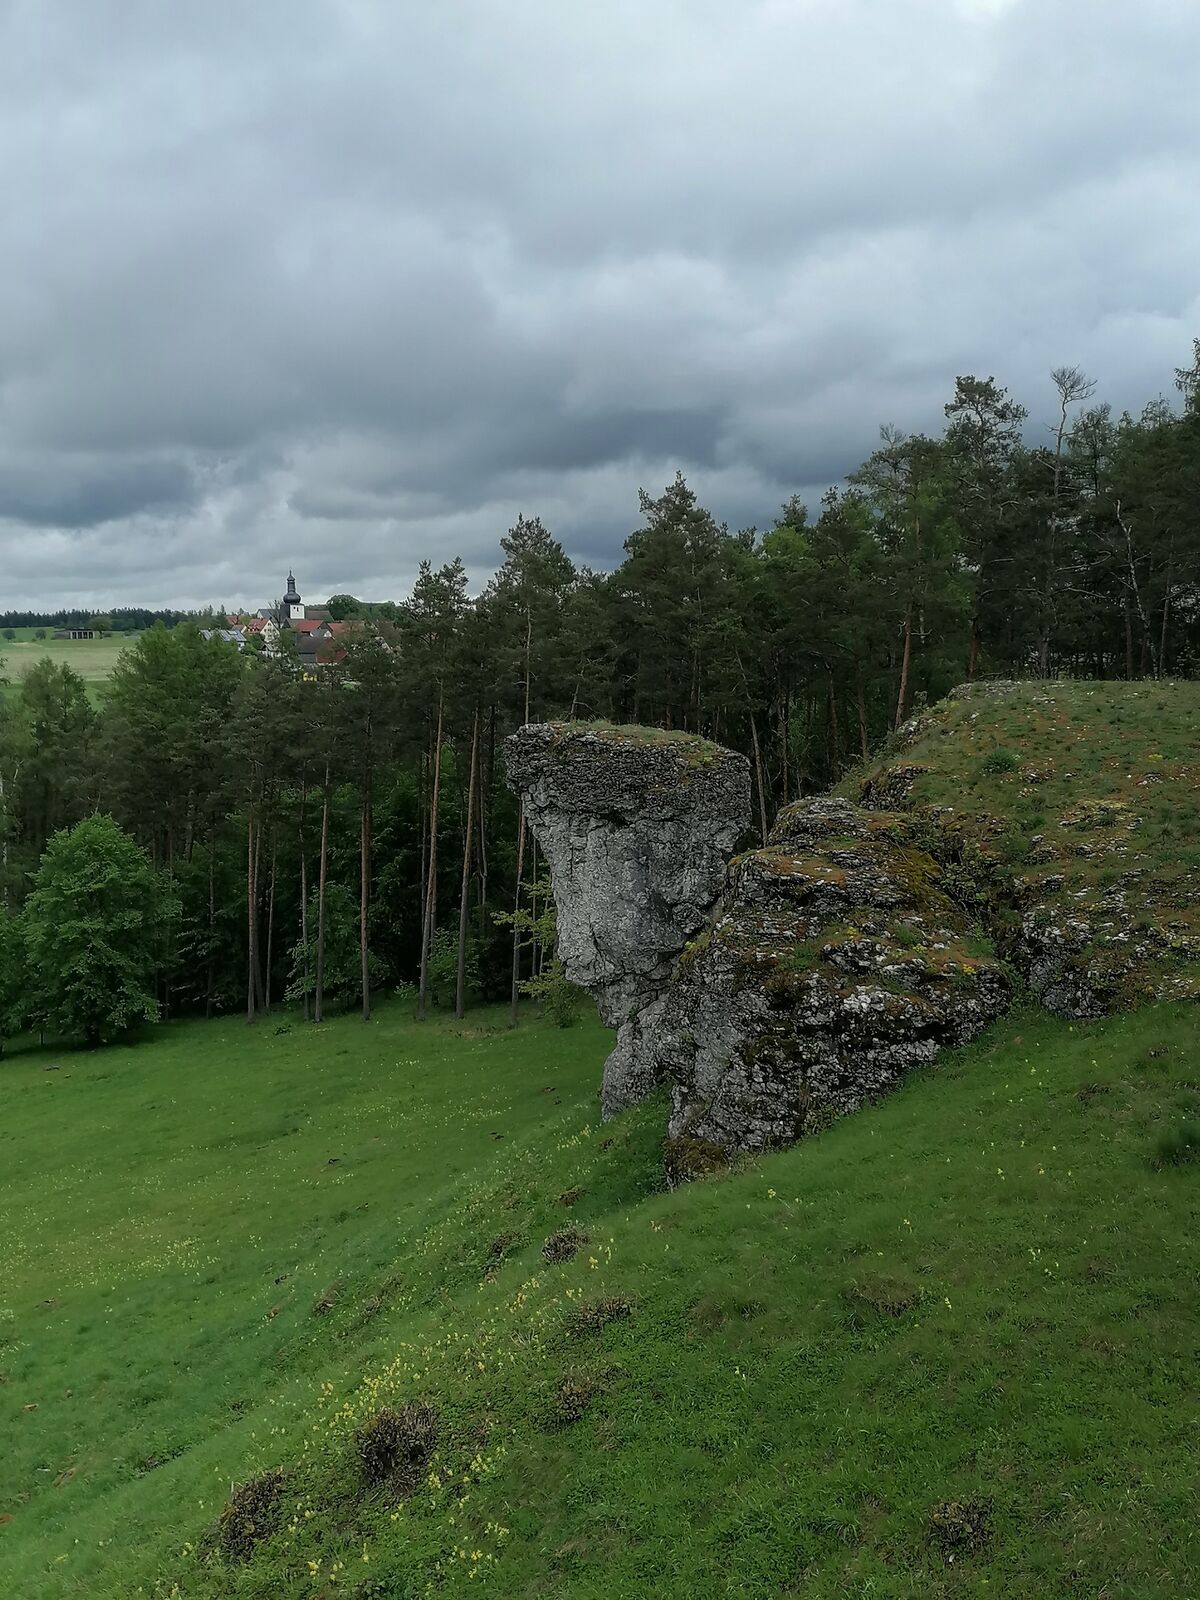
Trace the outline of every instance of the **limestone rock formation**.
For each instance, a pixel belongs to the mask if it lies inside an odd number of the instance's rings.
[[[673,1084],[672,1140],[730,1152],[784,1145],[861,1105],[947,1046],[967,1042],[1006,1007],[1009,989],[1003,971],[947,892],[942,871],[918,843],[912,821],[901,815],[864,811],[839,798],[799,802],[782,812],[765,847],[740,856],[732,865],[730,885],[712,927],[685,951],[663,1005],[654,1040],[660,1067]]]
[[[658,1076],[652,1034],[678,952],[702,929],[724,884],[728,857],[747,832],[750,813],[750,773],[746,758],[701,739],[658,730],[569,723],[528,725],[510,737],[505,746],[508,781],[523,799],[526,816],[550,867],[557,911],[558,951],[568,978],[592,992],[604,1021],[617,1030],[616,1046],[606,1063],[601,1098],[606,1117],[643,1098]]]

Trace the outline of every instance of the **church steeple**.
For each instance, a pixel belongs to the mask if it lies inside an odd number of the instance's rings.
[[[301,597],[297,591],[295,579],[293,573],[289,570],[287,582],[287,588],[284,598],[284,603],[290,606],[300,604]]]

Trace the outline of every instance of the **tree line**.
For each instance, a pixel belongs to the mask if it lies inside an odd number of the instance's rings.
[[[416,1013],[505,998],[515,1014],[523,992],[561,1002],[543,865],[501,769],[503,736],[520,722],[557,717],[652,723],[706,735],[746,752],[752,764],[756,828],[764,834],[778,805],[828,785],[924,703],[979,675],[1134,677],[1195,674],[1200,659],[1200,343],[1175,380],[1182,404],[1156,399],[1138,416],[1114,416],[1077,367],[1054,371],[1055,422],[1044,438],[1029,438],[1027,411],[991,378],[959,377],[938,436],[883,431],[877,450],[811,514],[797,497],[766,528],[731,531],[706,510],[680,474],[658,496],[640,493],[640,517],[613,572],[578,567],[538,517],[521,517],[501,541],[503,563],[480,594],[470,596],[463,562],[424,563],[407,598],[371,608],[339,595],[339,614],[357,620],[344,661],[307,678],[293,655],[251,656],[187,623],[145,630],[122,654],[98,708],[70,668],[42,660],[0,695],[0,936],[10,1030],[20,1023],[99,1037],[112,1028],[57,1004],[76,961],[68,935],[74,917],[102,917],[103,885],[134,875],[127,844],[147,866],[142,924],[123,900],[124,937],[105,936],[130,1016],[242,1010],[253,1021],[286,999],[317,1021],[333,1006],[357,1005],[368,1018],[376,990],[410,984]],[[137,978],[114,964],[141,941]],[[68,848],[72,828],[86,821],[89,846]]]
[[[100,613],[79,608],[68,608],[55,611],[15,610],[0,612],[0,629],[35,628],[76,628],[99,627],[117,633],[135,633],[160,623],[170,628],[183,621],[198,621],[204,614],[168,608],[116,607]]]

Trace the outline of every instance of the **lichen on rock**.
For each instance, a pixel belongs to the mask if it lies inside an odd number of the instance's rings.
[[[1010,991],[1003,970],[974,929],[971,919],[946,893],[941,867],[918,845],[911,822],[902,815],[864,811],[839,798],[799,802],[782,812],[765,846],[738,858],[712,931],[684,957],[663,1004],[654,1039],[662,1070],[672,1082],[671,1138],[709,1141],[727,1151],[764,1149],[792,1142],[893,1086],[905,1073],[933,1059],[940,1047],[967,1042],[1006,1007]]]
[[[601,1098],[606,1117],[645,1097],[658,1077],[652,1034],[677,954],[704,926],[724,884],[728,857],[747,832],[750,813],[750,774],[746,758],[700,738],[662,730],[570,723],[527,725],[507,739],[505,752],[508,781],[522,798],[526,817],[550,867],[557,914],[558,952],[568,979],[592,992],[603,1020],[617,1031],[616,1045],[605,1066]]]

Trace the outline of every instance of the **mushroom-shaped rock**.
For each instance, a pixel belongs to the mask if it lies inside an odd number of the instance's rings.
[[[650,728],[564,723],[526,725],[506,741],[507,780],[522,799],[526,817],[549,864],[557,913],[558,951],[568,978],[593,994],[604,1022],[617,1030],[617,1043],[605,1066],[601,1098],[605,1117],[642,1099],[658,1077],[652,1031],[679,951],[703,928],[724,885],[728,858],[747,832],[750,812],[750,768],[744,757],[695,736]]]
[[[1009,984],[966,913],[950,897],[942,871],[920,843],[913,818],[858,809],[842,799],[823,798],[798,803],[782,811],[765,847],[740,856],[731,866],[729,889],[712,927],[683,953],[654,1033],[660,1068],[673,1082],[670,1136],[733,1152],[786,1145],[893,1086],[908,1071],[931,1060],[941,1046],[964,1043],[1007,1007]]]

